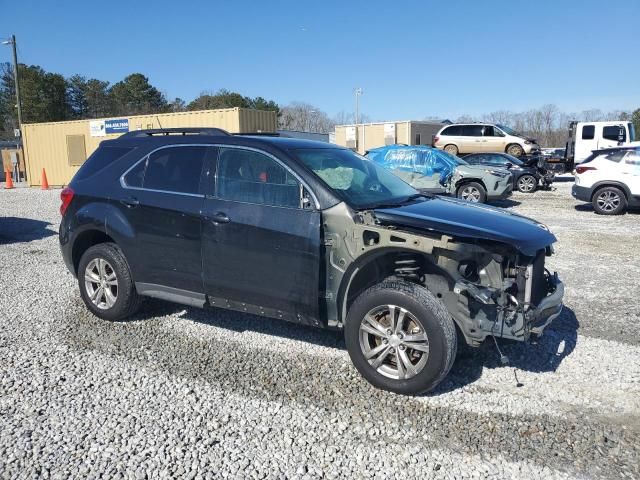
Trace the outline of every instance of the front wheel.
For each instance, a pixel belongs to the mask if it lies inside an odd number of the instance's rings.
[[[422,286],[404,281],[387,280],[368,289],[355,300],[348,312],[345,328],[345,341],[349,355],[356,368],[367,381],[376,387],[402,394],[419,394],[431,390],[446,377],[456,357],[457,341],[454,323],[444,305]]]
[[[617,215],[623,213],[627,205],[627,201],[623,192],[619,189],[615,187],[605,187],[596,191],[593,197],[592,204],[596,213],[603,215]]]
[[[457,197],[463,200],[468,201],[474,203],[484,203],[486,200],[486,191],[482,185],[476,182],[470,182],[465,184],[464,184],[458,188],[456,193]]]
[[[522,175],[517,181],[517,188],[519,192],[526,193],[532,193],[536,190],[538,182],[534,176],[530,175]]]
[[[139,307],[141,300],[137,293],[128,264],[122,252],[118,246],[112,243],[103,243],[91,247],[82,255],[78,269],[78,280],[82,299],[87,307],[93,314],[102,319],[112,321],[122,320],[134,314]]]

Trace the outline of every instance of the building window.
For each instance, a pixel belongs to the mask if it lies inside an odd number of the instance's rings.
[[[85,144],[85,139],[84,135],[66,135],[67,144],[68,158],[68,162],[70,166],[80,166],[87,160]]]

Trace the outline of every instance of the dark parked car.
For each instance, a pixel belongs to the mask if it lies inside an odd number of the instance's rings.
[[[537,190],[538,186],[547,187],[552,183],[554,176],[544,168],[544,160],[535,157],[529,158],[519,159],[508,154],[500,153],[478,153],[468,155],[464,157],[465,161],[472,165],[483,165],[489,167],[495,167],[506,168],[511,172],[514,178],[514,188],[523,193],[531,193]]]
[[[561,313],[564,285],[545,269],[545,257],[552,254],[555,238],[543,224],[499,209],[420,193],[388,171],[349,150],[325,143],[287,138],[231,135],[219,129],[134,131],[114,140],[103,141],[62,192],[60,243],[66,267],[78,278],[80,293],[89,311],[103,319],[115,321],[134,315],[144,295],[198,307],[213,306],[320,327],[344,330],[347,349],[358,371],[375,386],[408,395],[433,389],[447,374],[456,355],[458,338],[475,347],[491,335],[522,341],[542,333],[547,324]]]

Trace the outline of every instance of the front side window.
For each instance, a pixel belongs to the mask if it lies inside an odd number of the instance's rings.
[[[285,168],[271,157],[257,151],[235,148],[221,148],[219,156],[217,174],[217,195],[220,199],[249,203],[281,207],[300,208],[300,185],[296,178]]]
[[[619,141],[626,142],[626,132],[623,126],[615,126],[607,126],[603,127],[603,138],[609,140],[617,142]]]
[[[143,180],[142,187],[146,189],[176,193],[198,194],[204,158],[208,148],[203,146],[180,146],[176,147],[163,148],[152,153],[147,160],[147,164]],[[128,175],[125,180],[128,182]]]
[[[595,138],[595,126],[593,125],[584,125],[582,128],[582,139],[585,140],[591,140]]]
[[[494,131],[494,127],[492,126],[484,126],[483,129],[483,136],[488,137],[492,137],[496,136],[495,132]]]
[[[329,186],[337,195],[356,208],[372,208],[377,205],[401,202],[418,193],[415,189],[392,173],[368,159],[350,150],[335,148],[319,148],[315,149],[298,149],[292,151],[302,163]]]

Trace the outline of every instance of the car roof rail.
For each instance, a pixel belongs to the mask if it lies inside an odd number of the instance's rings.
[[[215,136],[230,136],[231,134],[225,130],[218,128],[166,128],[162,129],[155,129],[137,130],[128,132],[119,137],[120,139],[129,138],[143,138],[157,136],[182,135],[192,135]]]

